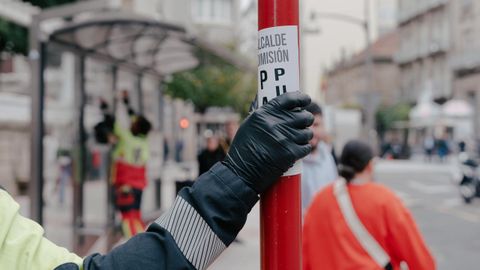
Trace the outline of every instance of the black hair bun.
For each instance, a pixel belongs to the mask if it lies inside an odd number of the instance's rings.
[[[356,173],[355,169],[354,168],[343,164],[339,164],[338,167],[338,171],[339,175],[347,180],[347,182],[351,181],[354,177]]]

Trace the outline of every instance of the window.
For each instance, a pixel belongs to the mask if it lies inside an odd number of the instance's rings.
[[[232,14],[232,0],[192,0],[192,15],[195,22],[206,23],[230,23]]]
[[[461,6],[460,10],[461,14],[461,18],[466,19],[464,18],[470,17],[473,15],[474,9],[474,1],[472,0],[461,0]]]

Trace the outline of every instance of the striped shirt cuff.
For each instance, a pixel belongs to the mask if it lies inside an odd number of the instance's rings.
[[[166,230],[171,234],[180,250],[188,260],[196,269],[201,270],[206,269],[227,247],[197,212],[188,202],[178,195],[173,206],[166,213],[156,220],[156,223]]]

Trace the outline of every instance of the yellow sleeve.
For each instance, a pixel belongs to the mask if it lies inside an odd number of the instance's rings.
[[[115,121],[114,126],[114,135],[118,137],[120,141],[127,139],[130,133],[130,131],[123,128],[118,122],[119,121]]]
[[[26,270],[30,269],[43,270],[51,270],[65,263],[75,263],[82,269],[82,258],[70,252],[66,249],[58,246],[43,237],[44,231],[40,225],[33,221],[22,216],[18,212],[19,206],[7,192],[0,190],[0,269],[19,270]]]

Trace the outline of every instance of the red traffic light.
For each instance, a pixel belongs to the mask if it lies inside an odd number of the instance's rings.
[[[185,129],[187,129],[189,127],[190,123],[190,121],[186,118],[181,118],[179,122],[179,124],[180,128]]]

